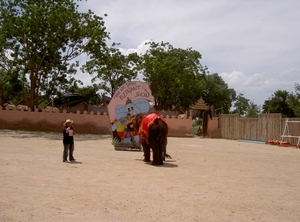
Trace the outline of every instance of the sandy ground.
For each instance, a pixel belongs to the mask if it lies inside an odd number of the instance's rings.
[[[168,152],[174,159],[167,160],[163,166],[156,167],[143,162],[143,153],[135,151],[115,151],[111,143],[111,137],[106,135],[76,135],[75,142],[75,157],[78,163],[62,163],[62,135],[55,133],[47,133],[0,130],[0,222],[21,221],[90,221],[114,221],[118,222],[135,221],[173,221],[240,221],[300,221],[300,149],[291,148],[221,139],[187,138],[169,138]]]

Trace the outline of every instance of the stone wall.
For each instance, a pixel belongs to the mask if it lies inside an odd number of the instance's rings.
[[[215,117],[211,118],[213,119],[208,118],[207,135],[208,137],[215,138],[221,138],[221,131],[219,127],[219,118]]]
[[[62,111],[56,110],[55,112],[43,110],[41,111],[38,110],[32,111],[29,109],[28,111],[15,109],[11,110],[7,109],[7,110],[0,108],[0,129],[25,130],[38,131],[61,132],[64,123],[66,119],[70,119],[74,120],[74,126],[77,133],[98,134],[111,134],[110,130],[110,124],[108,115],[106,112],[100,113],[101,112],[94,113],[93,111],[89,112],[84,112],[82,113],[78,111],[75,113],[67,113],[65,110],[61,112]],[[174,116],[164,116],[167,122],[169,127],[169,136],[182,136],[184,137],[192,135],[192,121],[191,117],[187,118],[178,118]]]

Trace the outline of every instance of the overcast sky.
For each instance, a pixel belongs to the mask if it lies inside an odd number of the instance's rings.
[[[300,0],[163,0],[112,0],[108,1],[100,0],[82,0],[79,4],[82,11],[90,9],[100,16],[104,17],[105,25],[112,41],[121,43],[121,48],[125,51],[131,51],[144,52],[143,43],[148,40],[168,42],[177,48],[186,49],[190,47],[202,54],[201,64],[207,66],[211,73],[218,73],[228,85],[238,93],[241,93],[256,104],[262,104],[277,90],[286,90],[294,93],[294,83],[300,83]],[[105,18],[104,14],[109,14]]]

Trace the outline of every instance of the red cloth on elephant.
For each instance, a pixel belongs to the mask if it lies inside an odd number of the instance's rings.
[[[163,118],[159,115],[155,113],[151,113],[153,114],[149,114],[145,116],[144,116],[142,120],[139,128],[138,133],[140,139],[140,143],[145,142],[149,143],[148,142],[148,136],[149,138],[148,130],[151,125],[153,125],[153,124],[156,119],[160,119],[166,123],[167,124],[165,119]]]

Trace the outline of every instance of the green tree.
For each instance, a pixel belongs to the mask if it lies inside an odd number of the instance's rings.
[[[0,68],[0,106],[4,107],[4,103],[8,103],[11,102],[15,104],[16,103],[20,100],[20,97],[18,93],[20,91],[21,87],[21,85],[16,72],[10,73],[5,70],[2,68]]]
[[[237,113],[242,116],[244,116],[249,108],[250,107],[249,102],[250,100],[245,98],[243,94],[239,93],[239,94],[236,99],[234,103],[234,108],[233,113]]]
[[[300,117],[300,85],[297,83],[295,83],[295,94],[291,93],[289,96],[289,99],[288,99],[290,106],[294,113],[296,117]]]
[[[259,107],[255,104],[253,103],[255,102],[250,101],[249,104],[249,108],[248,108],[246,117],[251,118],[257,118],[258,116],[259,111],[260,113]]]
[[[277,90],[272,96],[270,99],[265,101],[263,107],[263,113],[281,113],[283,117],[295,117],[294,111],[293,110],[290,106],[290,94],[288,91],[284,90]]]
[[[139,70],[139,65],[142,58],[136,53],[132,53],[128,55],[122,54],[120,50],[114,47],[115,45],[114,43],[112,47],[106,47],[103,51],[93,51],[91,54],[91,59],[83,66],[82,71],[88,73],[93,76],[92,81],[93,83],[97,83],[100,90],[103,90],[112,96],[115,92],[124,82],[132,80],[136,78]]]
[[[148,83],[155,99],[155,105],[156,109],[161,110],[165,109],[166,110],[172,109],[172,107],[179,107],[185,110],[199,98],[199,85],[200,81],[197,77],[206,75],[205,74],[206,67],[202,67],[200,63],[201,55],[198,51],[192,50],[192,48],[185,49],[175,48],[168,42],[155,43],[154,41],[148,43],[150,48],[144,53],[143,68],[144,80]]]
[[[9,67],[10,73],[17,73],[22,85],[21,93],[23,98],[32,109],[39,101],[56,94],[57,92],[66,90],[69,85],[76,81],[73,75],[76,73],[79,62],[74,60],[81,54],[86,53],[100,51],[105,47],[105,39],[108,38],[108,34],[105,30],[103,19],[92,12],[80,13],[77,11],[78,5],[71,0],[58,0],[54,1],[38,0],[3,0],[0,4],[0,57],[5,59],[0,60],[0,67],[4,68]]]
[[[203,98],[206,102],[206,103],[210,105],[214,105],[215,108],[221,108],[223,111],[223,113],[229,113],[233,101],[236,100],[236,93],[234,89],[230,88],[228,88],[228,86],[222,78],[216,73],[207,75],[206,76],[204,83],[204,91],[200,92]]]

